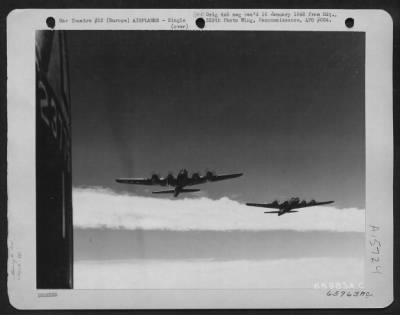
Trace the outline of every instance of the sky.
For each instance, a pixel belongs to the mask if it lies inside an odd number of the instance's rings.
[[[71,83],[75,285],[79,288],[146,288],[231,287],[311,287],[317,281],[363,281],[363,267],[365,204],[364,34],[347,32],[192,32],[146,31],[69,31],[67,35]],[[245,173],[241,178],[202,185],[200,193],[183,194],[176,199],[167,195],[151,195],[152,188],[115,183],[117,177],[146,177],[157,171],[163,177],[170,171],[176,172],[185,167],[189,172],[211,170],[221,173]],[[266,202],[296,196],[307,199],[334,200],[334,204],[327,207],[313,207],[298,213],[281,216],[263,214],[264,209],[244,206],[244,202]]]
[[[338,207],[365,207],[364,54],[364,38],[363,33],[311,32],[213,32],[79,31],[68,33],[72,105],[72,130],[73,180],[74,186],[99,186],[149,196],[149,188],[115,183],[115,177],[146,177],[157,171],[163,177],[170,171],[177,173],[182,167],[192,171],[214,170],[218,173],[243,172],[244,177],[201,187],[209,198],[228,196],[242,202],[268,202],[274,199],[296,196],[308,199],[333,200]]]

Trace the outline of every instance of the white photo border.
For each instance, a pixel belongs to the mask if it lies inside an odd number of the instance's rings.
[[[206,17],[209,12],[270,12],[274,9],[74,9],[21,9],[10,12],[7,19],[7,59],[8,81],[7,85],[8,135],[8,251],[8,291],[11,304],[18,309],[207,309],[316,308],[384,308],[393,302],[393,94],[392,90],[393,24],[391,16],[384,10],[359,10],[275,9],[280,12],[332,12],[331,23],[225,23],[221,22],[207,23],[205,29],[199,29],[195,24],[196,17]],[[316,31],[365,32],[366,52],[365,82],[366,144],[366,197],[365,290],[370,292],[373,296],[335,296],[327,294],[328,289],[193,290],[36,290],[36,220],[35,106],[35,30],[48,29],[45,19],[50,16],[55,17],[57,30],[174,30],[174,24],[167,18],[183,18],[187,21],[183,28],[175,31],[213,31],[218,30],[245,31]],[[138,17],[156,17],[166,20],[158,23],[109,24],[105,23],[71,23],[71,17],[78,19],[101,17],[105,18]],[[376,238],[382,244],[380,257],[383,273],[373,273],[376,267],[371,262]],[[349,16],[356,22],[351,30],[343,23]],[[69,22],[59,23],[59,18],[68,18]],[[372,227],[379,227],[375,232]]]

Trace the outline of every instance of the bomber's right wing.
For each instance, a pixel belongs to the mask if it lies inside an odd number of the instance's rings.
[[[334,201],[325,201],[323,202],[317,202],[310,204],[310,206],[325,205],[334,203]]]
[[[216,175],[214,174],[210,176],[207,176],[207,175],[196,178],[191,178],[189,182],[186,186],[190,186],[202,184],[209,182],[214,182],[224,180],[231,179],[239,177],[243,175],[243,173],[236,173],[236,174]]]
[[[303,205],[301,205],[293,206],[292,209],[296,209],[310,207],[322,205],[325,205],[334,203],[334,201],[326,201],[322,202],[309,202]]]
[[[243,173],[237,173],[233,174],[219,175],[213,175],[209,180],[213,182],[215,181],[219,181],[224,180],[231,179],[239,177],[243,175]]]
[[[260,207],[276,209],[280,209],[279,206],[279,205],[271,203],[267,204],[250,203],[246,203],[247,206],[251,206]],[[274,212],[269,212],[272,213],[276,213]]]
[[[146,185],[154,185],[152,179],[146,178],[119,178],[115,180],[117,181],[115,182],[127,184]]]

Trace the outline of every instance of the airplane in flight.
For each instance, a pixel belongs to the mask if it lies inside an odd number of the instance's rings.
[[[166,194],[173,193],[176,198],[180,193],[184,193],[195,192],[200,191],[200,189],[186,189],[183,187],[203,184],[209,182],[214,182],[224,180],[231,179],[239,177],[243,175],[243,173],[220,175],[215,174],[215,172],[207,171],[203,176],[196,172],[190,175],[186,169],[182,169],[176,177],[170,172],[167,176],[163,178],[156,174],[154,174],[149,178],[119,178],[115,180],[119,183],[130,184],[143,185],[147,185],[170,186],[175,188],[171,190],[157,191],[151,192],[154,194]]]
[[[300,200],[300,198],[295,197],[280,203],[276,200],[271,203],[267,204],[250,203],[246,203],[247,206],[251,206],[269,208],[278,209],[278,211],[268,211],[263,213],[277,213],[279,217],[280,216],[286,213],[290,213],[299,212],[292,209],[296,209],[308,207],[321,205],[325,205],[333,203],[335,201],[330,201],[318,202],[314,200],[312,200],[308,202],[305,200]]]

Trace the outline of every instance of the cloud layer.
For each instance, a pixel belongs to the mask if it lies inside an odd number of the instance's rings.
[[[87,262],[79,262],[74,265],[74,289],[208,289],[247,289],[252,288],[256,289],[267,288],[311,288],[322,287],[333,284],[351,287],[357,287],[363,284],[364,278],[364,262],[362,258],[304,258],[300,259],[291,259],[252,261],[246,260],[236,261],[218,262],[207,260],[183,261],[125,261]]]
[[[167,199],[137,196],[117,193],[111,190],[97,187],[89,188],[73,188],[73,197],[74,226],[80,228],[136,229],[151,230],[194,231],[199,230],[220,231],[243,230],[248,231],[283,230],[309,231],[365,232],[365,211],[356,208],[340,209],[333,207],[312,207],[304,209],[296,213],[279,216],[272,214],[265,215],[263,208],[250,207],[225,197],[215,200],[204,197],[195,199],[189,198],[171,200]]]

